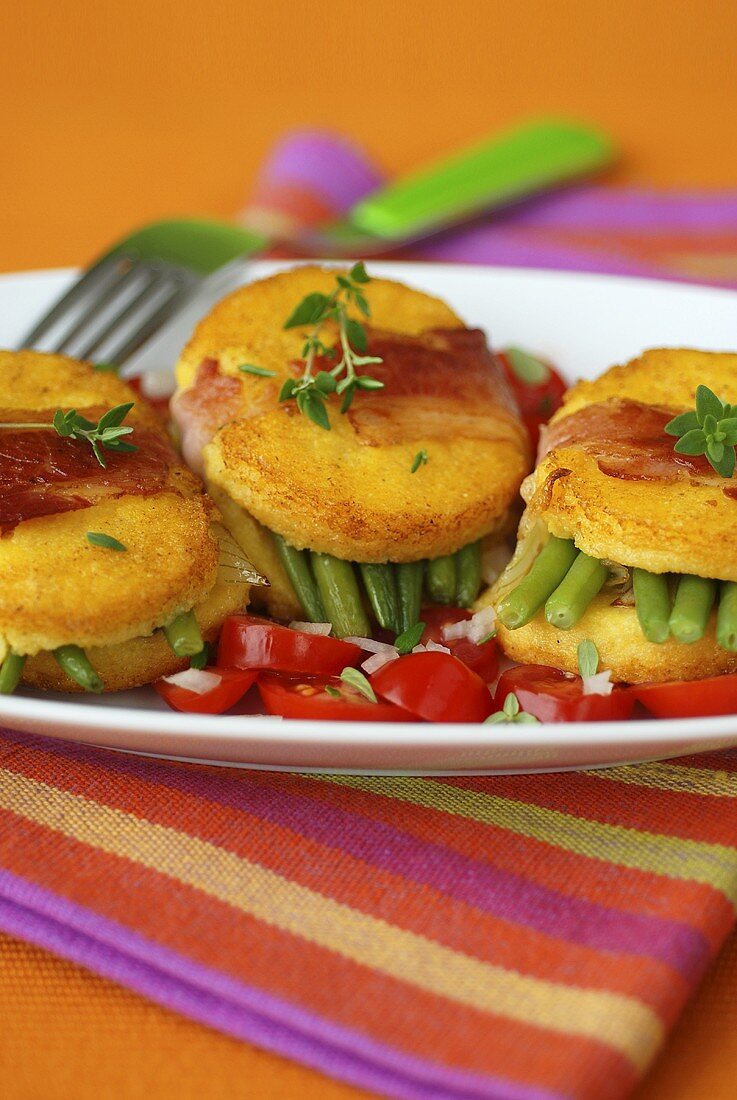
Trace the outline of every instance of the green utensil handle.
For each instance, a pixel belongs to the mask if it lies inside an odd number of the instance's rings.
[[[228,263],[242,257],[252,256],[264,250],[269,243],[268,239],[230,223],[207,219],[186,218],[159,222],[143,227],[129,235],[111,250],[111,254],[118,252],[135,253],[142,259],[157,259],[197,270],[203,275],[211,274]],[[192,229],[197,230],[197,237],[193,235]]]
[[[463,219],[486,208],[501,204],[579,175],[600,169],[613,159],[613,150],[610,142],[601,132],[574,122],[547,120],[518,127],[384,188],[357,204],[350,213],[349,220],[353,227],[387,240],[412,237],[432,225],[439,227]]]

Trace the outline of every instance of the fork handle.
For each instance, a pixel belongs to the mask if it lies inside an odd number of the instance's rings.
[[[232,224],[213,220],[188,218],[155,223],[129,235],[118,245],[113,248],[110,254],[124,253],[129,256],[133,251],[142,260],[158,260],[194,269],[203,275],[209,275],[237,258],[249,256],[263,251],[269,243],[268,238]],[[181,238],[177,230],[182,230]]]

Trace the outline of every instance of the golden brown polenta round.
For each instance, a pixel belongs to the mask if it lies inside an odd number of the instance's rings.
[[[578,673],[577,647],[581,641],[589,639],[595,642],[600,655],[600,668],[612,670],[612,680],[633,683],[656,681],[692,680],[737,671],[737,654],[729,653],[717,646],[714,631],[715,614],[703,639],[691,644],[678,643],[672,636],[660,645],[649,642],[642,633],[634,607],[612,606],[613,594],[604,592],[594,600],[579,623],[572,629],[564,631],[551,626],[540,612],[528,625],[512,631],[497,622],[497,637],[506,655],[519,663],[548,665],[573,673]],[[486,606],[493,602],[493,593],[486,592],[476,606]]]
[[[723,489],[730,484],[737,489],[737,477],[727,481],[716,476],[705,485],[688,478],[675,482],[625,480],[602,473],[595,457],[574,446],[562,446],[548,453],[521,489],[531,513],[541,518],[553,535],[570,539],[591,556],[658,573],[673,571],[727,580],[737,580],[737,501],[726,496]],[[672,408],[675,414],[694,408],[696,386],[704,383],[727,402],[737,403],[737,354],[707,352],[688,349],[652,349],[625,366],[613,367],[593,382],[581,382],[567,393],[563,406],[552,419],[555,424],[584,406],[614,398],[625,398]]]
[[[103,680],[106,691],[123,691],[146,684],[162,676],[169,675],[189,666],[190,659],[177,658],[170,647],[162,630],[158,629],[147,636],[139,636],[116,644],[86,648],[87,657]],[[214,588],[193,609],[205,641],[215,641],[225,617],[245,609],[248,602],[248,586],[236,580],[227,568],[220,568]],[[69,692],[83,692],[82,688],[66,676],[50,652],[41,652],[27,660],[23,672],[24,683],[46,690]]]
[[[164,637],[145,638],[180,613],[211,598],[218,574],[219,542],[212,523],[219,517],[200,482],[173,454],[161,490],[104,498],[91,506],[21,521],[0,534],[0,662],[9,648],[22,655],[38,655],[27,662],[23,679],[40,685],[75,691],[47,651],[66,644],[82,645],[91,654],[99,652],[105,667],[99,667],[109,691],[154,679],[166,655],[158,655]],[[25,420],[47,422],[56,408],[110,407],[132,401],[136,402],[125,422],[134,428],[144,427],[167,439],[158,416],[113,374],[67,358],[32,352],[0,352],[0,421],[15,422],[21,409]],[[248,585],[241,580],[206,605],[211,608],[228,607],[224,614],[247,603]],[[87,532],[102,532],[125,544],[125,553],[89,543]],[[172,667],[170,651],[165,667]]]
[[[283,330],[284,321],[307,293],[332,291],[336,272],[308,265],[247,286],[226,298],[199,324],[176,369],[180,387],[189,387],[203,358],[217,358],[220,372],[240,379],[244,416],[221,428],[204,452],[208,482],[224,491],[266,527],[282,535],[291,545],[327,552],[344,559],[366,561],[408,561],[445,555],[501,526],[530,462],[523,446],[514,442],[461,439],[415,439],[406,443],[378,446],[361,445],[348,418],[339,414],[339,398],[329,401],[332,430],[328,432],[277,402],[281,383],[292,375],[287,366],[299,359],[307,330]],[[460,319],[442,301],[395,282],[377,279],[364,288],[371,307],[371,324],[385,331],[414,335],[432,328],[462,327]],[[275,372],[274,379],[254,377],[237,370],[244,361]],[[416,453],[425,448],[430,460],[414,474],[410,471]],[[264,410],[252,416],[254,406]]]

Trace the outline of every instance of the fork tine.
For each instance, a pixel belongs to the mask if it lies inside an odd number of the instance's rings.
[[[106,353],[105,358],[109,363],[119,366],[145,343],[165,322],[195,290],[201,281],[196,275],[181,271],[180,276],[173,288],[173,292],[136,330],[130,337]]]
[[[133,262],[123,272],[98,295],[92,297],[71,328],[56,345],[54,349],[57,353],[71,352],[79,336],[93,325],[96,318],[101,315],[129,290],[136,288],[138,283],[143,282],[144,293],[158,276],[160,269],[152,265]]]
[[[17,346],[21,349],[33,347],[66,313],[86,295],[103,291],[110,282],[118,278],[120,265],[131,261],[124,257],[118,256],[106,256],[95,264],[58,299],[48,311],[24,337]]]
[[[158,270],[152,264],[149,269],[150,276],[136,295],[118,312],[113,315],[100,331],[92,334],[89,340],[76,348],[76,356],[83,359],[89,358],[109,341],[118,329],[123,328],[129,320],[135,316],[148,299],[155,300],[157,293],[175,278],[178,282],[178,272],[173,272],[164,266]]]

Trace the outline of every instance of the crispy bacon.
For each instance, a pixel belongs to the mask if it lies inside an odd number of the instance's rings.
[[[689,476],[716,482],[720,480],[704,456],[681,455],[674,450],[675,438],[665,433],[665,425],[680,411],[627,399],[611,398],[606,401],[589,405],[542,429],[538,462],[551,451],[568,447],[575,447],[595,457],[601,472],[608,476],[623,479],[673,482]]]
[[[182,452],[187,464],[202,475],[204,471],[203,450],[218,430],[239,416],[255,415],[266,410],[267,406],[276,406],[277,398],[276,388],[265,383],[261,388],[261,398],[247,409],[243,407],[240,380],[220,373],[218,361],[208,357],[199,365],[193,386],[176,394],[171,403],[172,416],[180,431]]]
[[[509,440],[526,447],[526,433],[519,419],[515,402],[501,367],[487,346],[485,335],[480,329],[431,329],[415,337],[368,329],[368,354],[380,357],[382,362],[369,367],[371,375],[384,383],[383,390],[359,391],[347,414],[360,444],[370,446],[381,446],[428,438],[470,438],[490,441]]]
[[[175,454],[166,440],[151,429],[136,426],[133,438],[139,450],[133,453],[105,452],[106,468],[100,467],[91,448],[83,442],[60,437],[51,429],[0,429],[0,532],[5,533],[23,521],[89,507],[103,499],[128,494],[143,495],[159,491],[166,485],[170,466],[175,460]],[[54,410],[38,411],[13,410],[12,419],[17,422],[51,422]],[[104,410],[94,408],[77,410],[89,419],[96,421]],[[2,415],[7,422],[11,419],[7,411]]]

